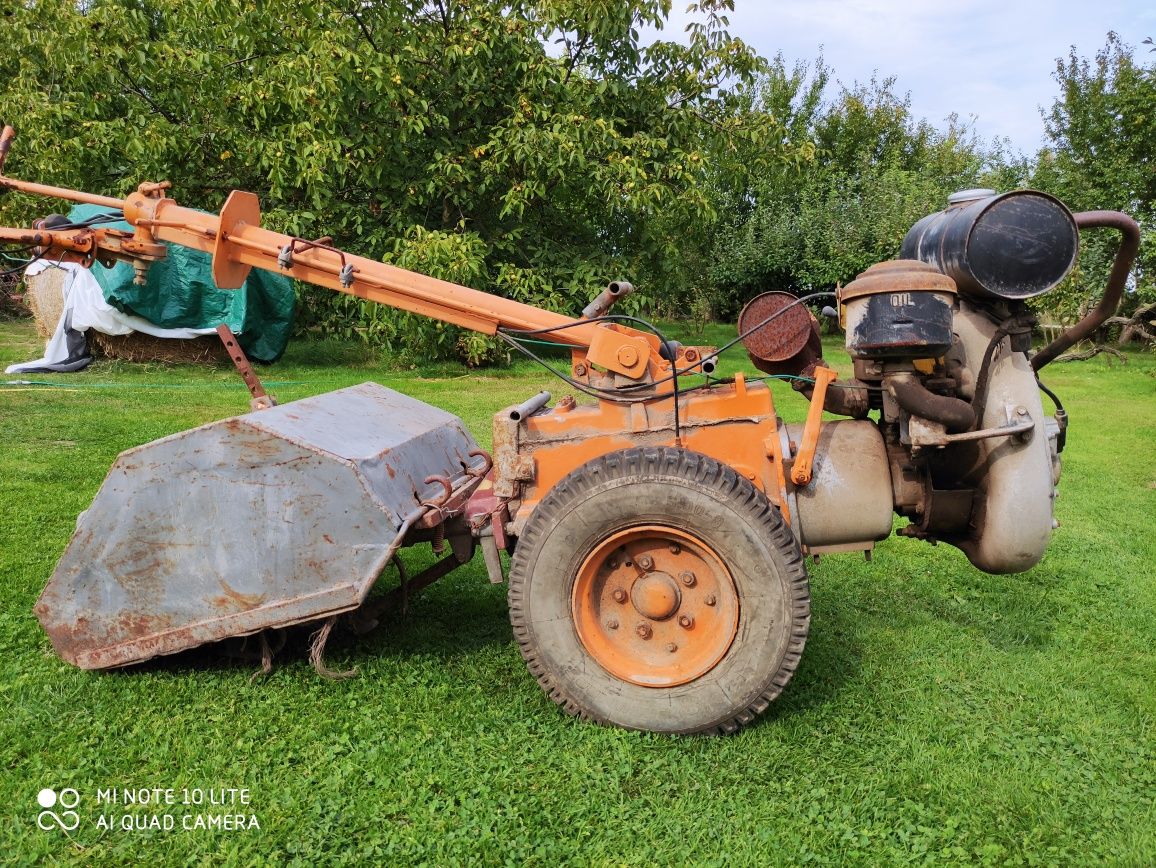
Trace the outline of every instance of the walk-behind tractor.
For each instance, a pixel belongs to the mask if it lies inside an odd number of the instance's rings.
[[[217,216],[179,206],[162,183],[146,183],[122,200],[0,177],[0,187],[117,209],[134,232],[48,217],[31,229],[0,229],[0,240],[56,261],[132,263],[140,280],[171,243],[207,252],[218,287],[235,288],[256,267],[497,337],[532,357],[539,340],[568,348],[568,367],[541,360],[572,393],[555,401],[544,392],[495,414],[491,451],[482,450],[455,416],[371,382],[275,407],[252,377],[254,411],[145,444],[121,454],[77,527],[35,610],[59,655],[85,670],[121,667],[219,640],[315,622],[322,643],[339,617],[358,630],[376,622],[383,597],[368,592],[401,547],[429,543],[442,558],[404,583],[410,593],[482,553],[491,581],[505,581],[502,552],[510,553],[508,608],[519,650],[548,696],[571,714],[624,727],[678,733],[732,731],[759,716],[787,685],[800,660],[811,620],[805,557],[866,552],[892,532],[894,513],[909,519],[899,535],[957,546],[980,571],[1015,574],[1039,562],[1049,541],[1067,421],[1059,400],[1036,379],[1040,369],[1115,311],[1139,243],[1138,225],[1123,213],[1070,211],[1044,192],[968,190],[910,229],[897,260],[875,265],[836,293],[854,371],[842,379],[823,362],[818,321],[805,305],[822,297],[769,292],[750,300],[739,318],[739,336],[761,376],[712,377],[720,350],[670,341],[645,320],[609,312],[632,286],[614,281],[576,319],[346,253],[326,239],[307,240],[262,229],[257,197],[236,190]],[[1096,310],[1039,352],[1031,353],[1033,318],[1025,302],[1057,286],[1076,262],[1080,228],[1113,227],[1123,235],[1108,286]],[[810,401],[805,424],[783,424],[766,380],[790,380]],[[0,140],[0,159],[14,137],[8,127]],[[1056,410],[1045,414],[1041,390]]]

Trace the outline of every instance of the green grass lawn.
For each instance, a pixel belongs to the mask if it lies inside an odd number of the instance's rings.
[[[833,555],[812,568],[812,635],[795,680],[760,722],[731,738],[671,738],[601,728],[567,719],[537,688],[511,638],[503,586],[488,585],[480,557],[426,592],[400,617],[360,640],[338,634],[328,650],[331,667],[357,667],[361,676],[341,683],[319,679],[299,649],[282,658],[271,677],[252,679],[255,666],[201,651],[118,673],[84,673],[58,660],[32,614],[33,603],[114,458],[123,449],[248,408],[247,394],[231,368],[97,364],[82,374],[3,378],[53,380],[60,388],[0,385],[0,764],[0,858],[91,863],[287,863],[734,864],[983,862],[1156,864],[1156,357],[1134,353],[1126,366],[1099,359],[1049,368],[1045,380],[1064,400],[1072,419],[1058,511],[1062,525],[1042,565],[1020,576],[981,575],[955,550],[898,538],[880,544],[873,561]],[[492,412],[545,388],[562,395],[558,382],[530,364],[479,374],[448,365],[399,372],[350,344],[298,343],[280,363],[259,371],[282,402],[371,379],[459,414],[485,446]],[[248,788],[259,831],[131,831],[98,829],[96,790],[114,788]],[[78,789],[82,824],[70,836],[37,828],[37,792],[45,787]],[[0,365],[37,357],[41,349],[28,323],[0,323]],[[784,416],[801,420],[805,405],[788,387],[774,387]],[[733,330],[714,327],[687,342],[723,342]],[[832,343],[828,357],[848,373],[847,357]],[[743,361],[732,352],[724,371]]]

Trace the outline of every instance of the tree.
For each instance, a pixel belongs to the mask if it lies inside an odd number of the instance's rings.
[[[1074,210],[1105,209],[1126,211],[1140,223],[1142,236],[1132,289],[1126,296],[1122,310],[1127,314],[1156,303],[1156,66],[1136,61],[1131,48],[1114,33],[1109,33],[1104,47],[1091,60],[1078,56],[1073,46],[1067,57],[1058,59],[1054,76],[1061,92],[1043,118],[1049,145],[1039,153],[1033,181],[1042,189],[1055,193]],[[1058,315],[1074,317],[1101,293],[1118,240],[1116,233],[1104,231],[1085,238],[1078,271],[1065,287],[1044,297],[1041,301]]]
[[[671,0],[290,0],[181,2],[177,0],[29,0],[5,12],[6,52],[0,89],[0,113],[23,130],[10,170],[56,184],[124,194],[142,179],[170,178],[181,202],[215,210],[231,188],[253,189],[263,198],[267,225],[306,237],[328,234],[359,252],[556,310],[577,311],[608,279],[630,274],[646,293],[685,272],[684,263],[704,241],[716,208],[707,178],[779,162],[791,153],[769,113],[736,111],[764,61],[724,29],[731,0],[702,0],[684,44],[662,40],[643,46],[639,28],[664,23]],[[427,357],[462,351],[475,362],[487,354],[486,343],[453,330],[341,297],[306,295],[313,317]],[[20,196],[0,206],[3,220],[28,219],[32,205]],[[719,158],[707,170],[707,151]]]
[[[842,88],[833,99],[823,99],[833,74],[820,57],[814,68],[802,63],[788,71],[779,56],[757,90],[757,110],[773,112],[792,136],[813,141],[813,160],[771,167],[732,203],[733,225],[718,240],[713,271],[718,312],[732,315],[752,294],[771,289],[800,293],[830,288],[850,280],[875,261],[896,257],[904,234],[917,219],[943,207],[951,190],[978,186],[995,172],[1016,175],[1000,143],[985,147],[964,124],[952,117],[944,131],[911,116],[909,99],[895,94],[893,78]]]

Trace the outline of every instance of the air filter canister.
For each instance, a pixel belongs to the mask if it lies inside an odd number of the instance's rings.
[[[845,307],[846,347],[851,355],[871,359],[906,359],[939,357],[950,348],[953,338],[953,311],[956,299],[956,282],[926,263],[915,260],[900,259],[873,265],[838,292],[839,301]]]
[[[990,191],[970,191],[950,197],[951,207],[917,221],[904,238],[899,256],[929,263],[954,279],[961,294],[979,298],[1026,299],[1041,295],[1056,286],[1074,266],[1078,251],[1079,235],[1072,213],[1056,198],[1036,191],[1022,190],[993,196]]]

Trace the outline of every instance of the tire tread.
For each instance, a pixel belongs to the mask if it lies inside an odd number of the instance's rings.
[[[700,453],[673,447],[635,447],[596,458],[570,473],[545,495],[526,525],[517,545],[520,551],[534,550],[539,536],[561,518],[569,502],[582,491],[605,482],[642,477],[681,477],[718,491],[765,529],[769,542],[779,554],[790,585],[791,633],[781,665],[768,679],[765,687],[753,700],[713,725],[685,731],[728,735],[757,719],[783,691],[798,667],[810,628],[810,594],[804,556],[777,508],[755,486],[729,466]],[[525,560],[516,551],[510,568],[508,594],[509,613],[515,639],[528,668],[548,697],[572,716],[609,726],[612,722],[586,709],[567,691],[564,681],[539,660],[526,610],[526,589],[530,578]]]

